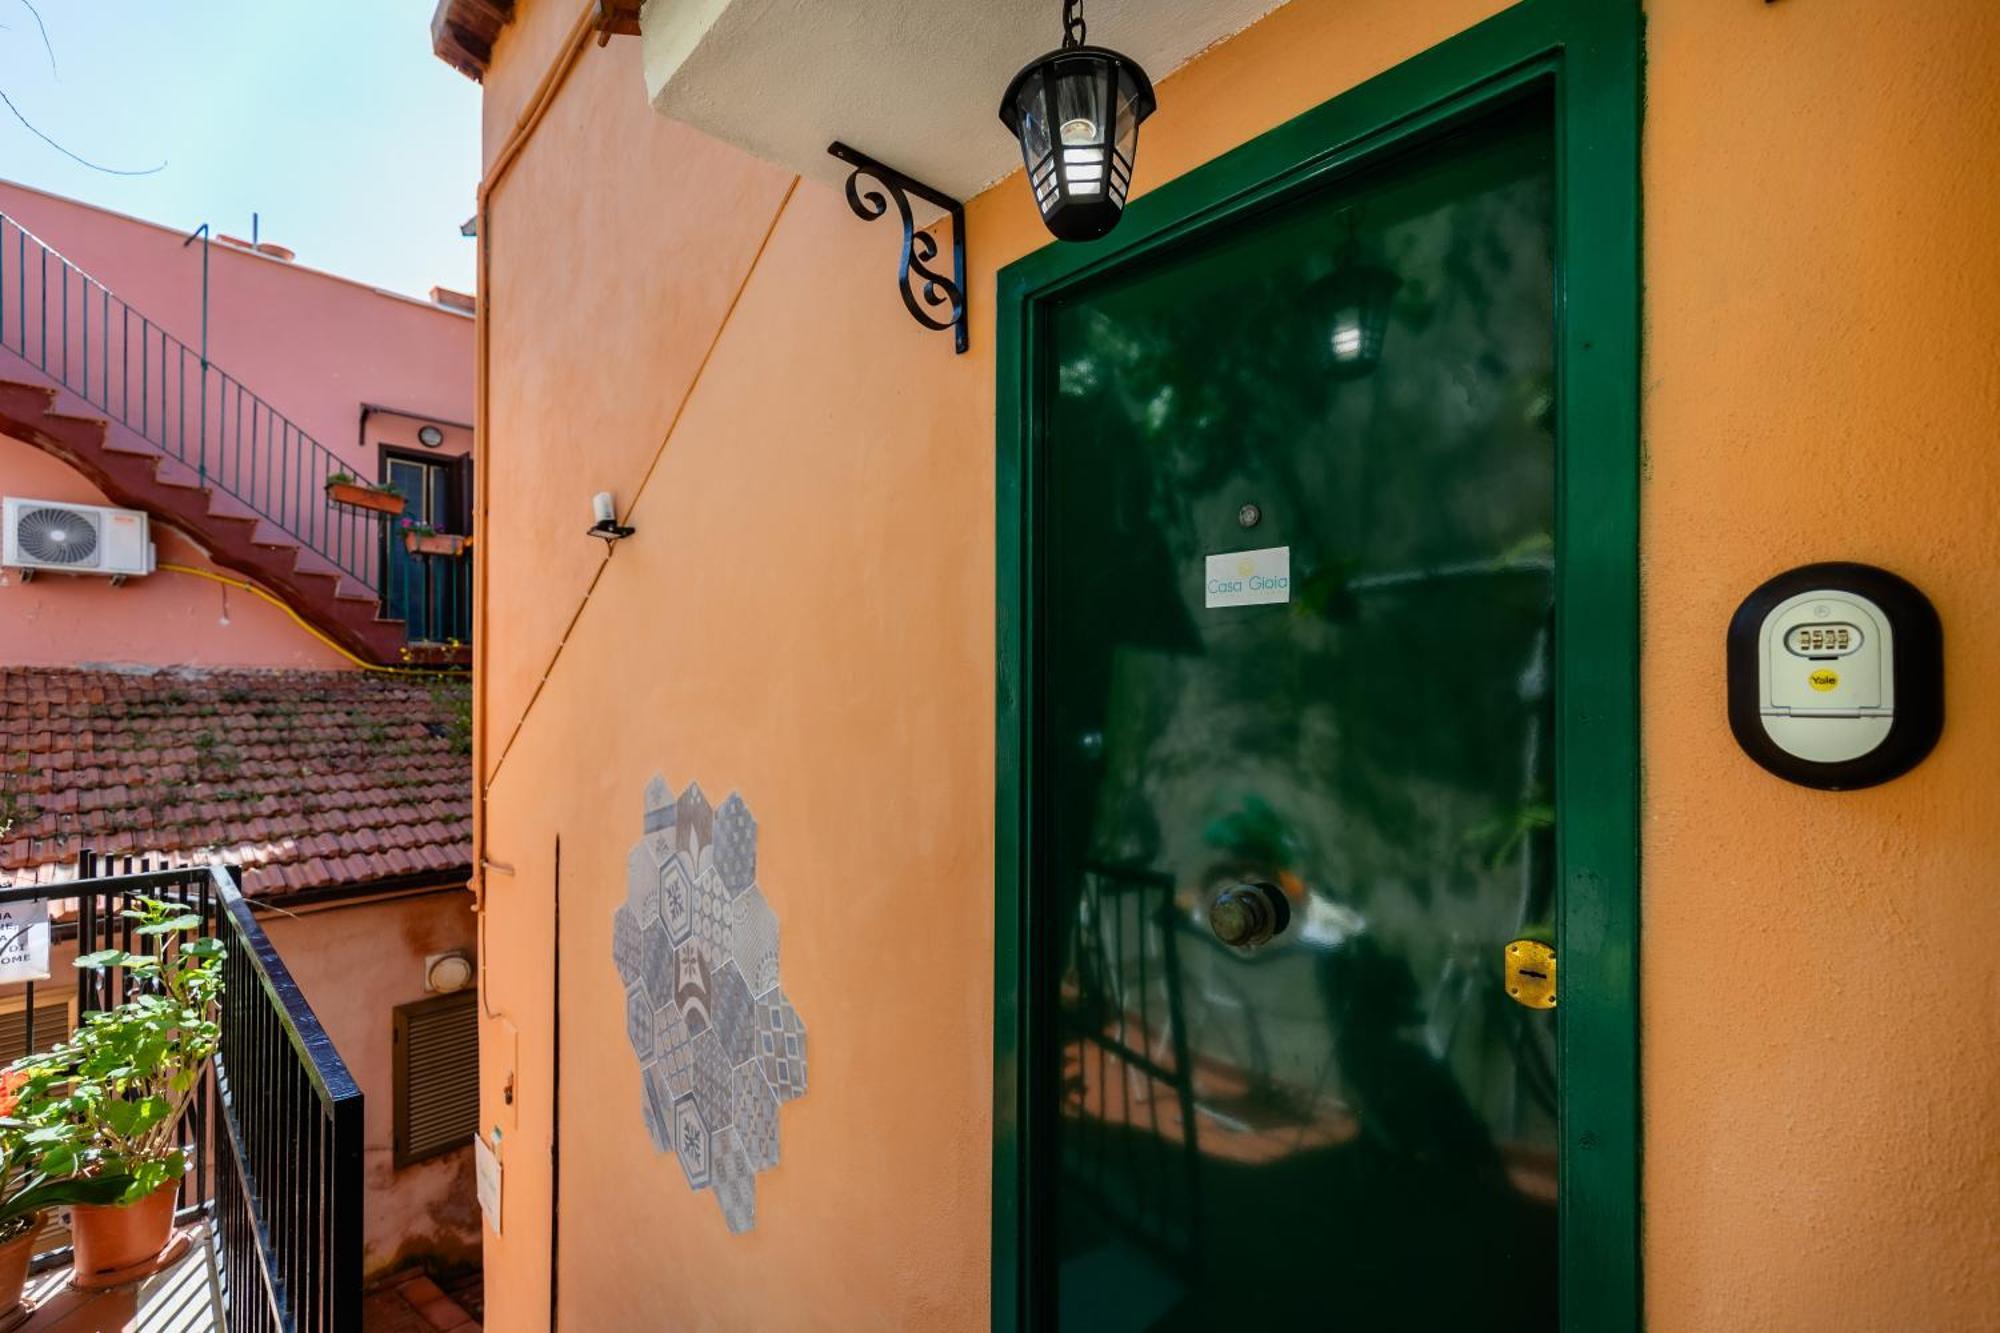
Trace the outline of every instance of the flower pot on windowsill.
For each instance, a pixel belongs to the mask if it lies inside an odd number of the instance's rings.
[[[46,1214],[38,1212],[21,1221],[24,1228],[0,1243],[0,1319],[12,1313],[20,1306],[35,1245],[43,1230]]]
[[[413,555],[457,557],[463,554],[469,543],[469,538],[455,534],[433,533],[424,534],[407,530],[403,535],[405,548]]]
[[[329,481],[326,485],[327,495],[333,502],[393,515],[403,513],[406,503],[405,498],[398,492],[381,490],[359,483]]]
[[[129,1204],[75,1204],[71,1210],[74,1280],[80,1285],[99,1283],[112,1276],[139,1275],[166,1250],[173,1233],[173,1223],[179,1180],[170,1180],[145,1198]]]

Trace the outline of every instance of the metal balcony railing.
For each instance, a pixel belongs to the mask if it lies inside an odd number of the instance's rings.
[[[324,482],[348,464],[194,348],[172,335],[11,218],[0,212],[0,346],[194,473],[201,485],[220,490],[372,594],[381,589],[382,527],[377,514],[336,504],[325,495]]]
[[[49,900],[55,941],[74,939],[79,953],[108,948],[152,953],[157,942],[134,936],[122,910],[137,896],[182,903],[205,923],[193,933],[217,936],[227,945],[219,1051],[181,1130],[192,1167],[180,1186],[179,1219],[208,1222],[221,1276],[222,1327],[233,1333],[345,1333],[361,1329],[363,1095],[225,867],[200,866],[154,871],[125,860],[125,874],[101,875],[96,857],[84,851],[74,882],[0,889],[0,903]],[[109,973],[78,972],[79,1015],[118,1003],[130,993],[131,979],[117,969]],[[27,1049],[46,1045],[33,1030],[34,984],[26,985]],[[66,1248],[37,1255],[38,1269],[68,1262]]]

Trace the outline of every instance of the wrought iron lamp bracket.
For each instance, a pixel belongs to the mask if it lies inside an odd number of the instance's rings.
[[[836,140],[827,152],[852,167],[844,188],[850,208],[863,220],[872,221],[887,215],[892,200],[902,225],[903,243],[898,268],[898,291],[911,316],[927,329],[953,332],[955,351],[962,355],[969,347],[965,263],[965,222],[961,202],[889,167]],[[914,227],[911,195],[946,211],[951,219],[952,272],[948,277],[932,266],[940,250],[935,236]],[[865,188],[860,181],[867,176],[882,188]]]

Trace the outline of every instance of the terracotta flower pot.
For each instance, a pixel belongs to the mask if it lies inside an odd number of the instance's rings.
[[[71,1208],[75,1275],[80,1279],[133,1268],[159,1256],[171,1237],[178,1181],[169,1181],[149,1196],[134,1203],[109,1205],[77,1204]]]
[[[380,491],[362,484],[329,481],[326,486],[327,495],[333,502],[389,514],[401,514],[406,505],[405,497],[397,493]]]
[[[8,1315],[20,1306],[25,1286],[30,1262],[43,1228],[46,1214],[38,1213],[31,1217],[27,1229],[10,1240],[0,1244],[0,1316]]]

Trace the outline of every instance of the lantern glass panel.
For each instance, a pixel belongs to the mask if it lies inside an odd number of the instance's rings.
[[[1109,111],[1105,96],[1107,84],[1098,61],[1073,60],[1057,67],[1055,118],[1059,132],[1063,182],[1067,193],[1077,198],[1103,194],[1107,172],[1106,124]]]
[[[1119,71],[1119,90],[1116,132],[1110,164],[1111,194],[1114,202],[1122,206],[1129,190],[1136,153],[1136,141],[1141,114],[1137,105],[1141,95],[1139,87],[1128,70],[1121,67]]]

